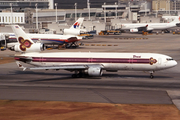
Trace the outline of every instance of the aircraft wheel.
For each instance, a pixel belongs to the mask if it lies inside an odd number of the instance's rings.
[[[72,78],[77,78],[77,74],[72,74]]]
[[[79,74],[77,74],[78,78],[84,78],[85,76],[86,75],[82,72],[79,72]]]
[[[154,77],[152,73],[150,75],[151,80],[152,79],[154,78]]]
[[[69,42],[67,45],[66,43],[66,48],[70,48],[72,46]]]
[[[72,78],[80,78],[84,77],[84,75],[80,73],[78,74],[72,74]]]

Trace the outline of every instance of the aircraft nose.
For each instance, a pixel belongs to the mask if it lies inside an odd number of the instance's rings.
[[[177,64],[176,60],[175,62],[174,60],[174,66],[178,65]]]
[[[171,61],[170,67],[173,67],[177,65],[177,63],[174,59],[174,61]]]

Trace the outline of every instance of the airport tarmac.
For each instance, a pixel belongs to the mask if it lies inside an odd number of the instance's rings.
[[[176,67],[162,71],[158,71],[154,74],[155,78],[150,80],[149,73],[138,71],[122,71],[111,73],[104,71],[103,76],[101,77],[79,78],[71,78],[72,73],[64,70],[56,71],[23,71],[16,66],[15,62],[0,65],[0,99],[21,100],[37,100],[60,101],[90,102],[109,103],[132,104],[175,104],[180,110],[180,54],[180,44],[179,35],[166,34],[152,35],[144,36],[140,34],[129,34],[125,33],[121,35],[103,36],[95,36],[94,39],[90,39],[82,40],[84,45],[76,49],[51,50],[47,50],[43,52],[62,52],[77,51],[84,52],[82,51],[101,52],[126,52],[159,53],[168,55],[174,58],[178,63]],[[0,51],[0,57],[8,56],[9,55],[11,56],[15,53],[11,51]]]

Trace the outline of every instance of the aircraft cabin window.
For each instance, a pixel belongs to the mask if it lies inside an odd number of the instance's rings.
[[[172,58],[168,58],[165,60],[169,61],[174,60]]]

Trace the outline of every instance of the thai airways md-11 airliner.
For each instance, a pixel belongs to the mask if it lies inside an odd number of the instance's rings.
[[[61,70],[61,69],[73,72],[75,73],[71,76],[74,77],[82,77],[86,75],[91,76],[102,76],[103,72],[103,70],[110,71],[126,70],[137,71],[148,71],[150,74],[150,78],[154,78],[153,73],[156,71],[162,70],[166,69],[171,68],[177,65],[177,62],[170,57],[166,55],[153,53],[114,53],[92,52],[59,52],[45,53],[41,53],[39,52],[43,50],[43,44],[41,43],[34,43],[18,25],[12,25],[13,30],[16,35],[19,45],[15,45],[15,51],[19,52],[15,54],[15,58],[18,62],[17,63],[19,68],[23,68],[23,70],[29,69],[30,70]],[[26,67],[22,66],[19,61],[20,61],[29,64],[34,65],[34,67]]]

